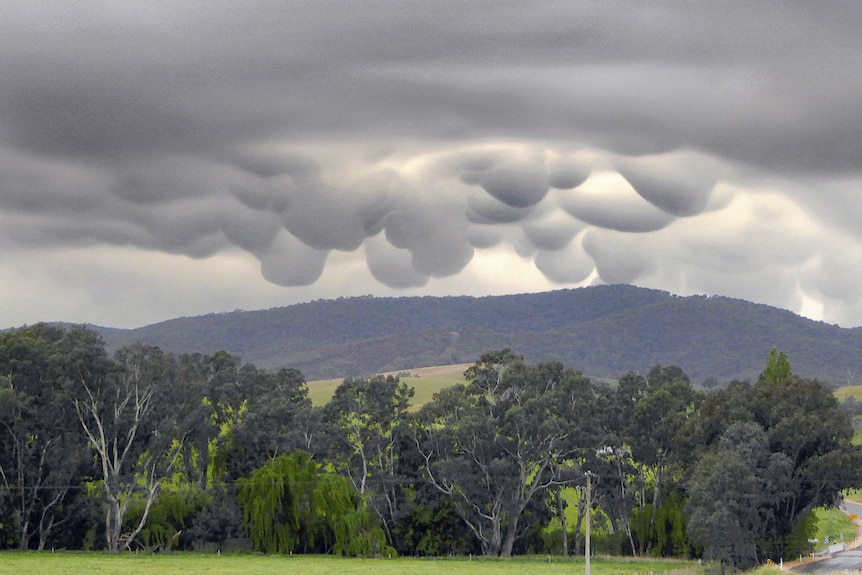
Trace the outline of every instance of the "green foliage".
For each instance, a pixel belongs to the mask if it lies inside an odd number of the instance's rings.
[[[760,380],[705,393],[694,387],[681,368],[656,366],[644,376],[629,372],[615,385],[597,383],[555,361],[530,364],[509,349],[482,354],[461,383],[442,390],[416,412],[410,412],[411,388],[420,378],[403,381],[396,377],[348,378],[339,384],[325,408],[312,408],[304,376],[294,368],[268,373],[225,352],[177,357],[146,345],[123,349],[109,360],[97,335],[87,330],[37,326],[0,335],[0,541],[6,547],[66,546],[150,549],[255,549],[272,554],[313,553],[369,557],[394,557],[393,546],[405,554],[481,553],[499,555],[562,550],[550,517],[567,514],[569,531],[582,534],[585,505],[575,497],[562,512],[552,497],[584,488],[585,470],[591,471],[593,550],[658,555],[701,555],[743,565],[806,551],[819,507],[832,505],[845,489],[862,486],[862,451],[851,443],[854,436],[849,417],[861,409],[848,401],[842,406],[824,384],[792,374],[787,356],[774,349]],[[450,352],[468,337],[449,338]],[[90,439],[89,457],[82,436]]]
[[[122,573],[126,575],[196,575],[202,573],[218,574],[269,575],[276,573],[300,573],[304,575],[329,575],[333,573],[349,573],[355,575],[447,575],[453,573],[468,575],[568,575],[584,571],[583,558],[564,559],[559,557],[535,556],[502,561],[476,558],[417,559],[413,558],[373,559],[350,559],[322,556],[272,556],[256,554],[208,554],[196,553],[107,555],[96,553],[57,552],[41,554],[5,554],[0,562],[0,575],[18,575],[22,573],[62,573],[66,575],[90,575],[94,573]],[[645,558],[626,558],[594,557],[590,565],[593,575],[631,575],[647,573],[666,573],[670,575],[706,575],[712,572],[707,565],[699,566],[697,562],[673,560],[653,560]]]
[[[817,506],[831,505],[845,488],[858,487],[861,482],[862,451],[851,443],[853,433],[848,416],[830,390],[815,380],[808,380],[789,375],[789,361],[773,350],[763,377],[753,386],[742,384],[730,386],[726,391],[708,396],[702,410],[704,416],[698,422],[708,448],[694,467],[689,484],[690,497],[687,506],[691,537],[704,547],[707,556],[731,562],[738,566],[749,566],[768,558],[776,559],[805,551],[811,511]]]
[[[396,555],[395,551],[387,545],[385,535],[382,529],[373,519],[367,509],[363,499],[346,479],[338,474],[322,474],[320,484],[313,494],[315,507],[319,510],[321,519],[328,524],[322,526],[332,530],[332,541],[331,552],[337,555],[348,557],[391,557]]]
[[[211,424],[217,429],[217,433],[209,439],[206,446],[207,461],[206,485],[211,488],[224,479],[228,469],[228,463],[232,454],[237,448],[233,440],[234,429],[241,420],[248,408],[248,401],[243,401],[239,406],[235,407],[228,404],[220,404],[217,409],[212,409],[210,416]],[[204,396],[203,405],[210,409],[213,405],[208,398]]]
[[[243,507],[244,519],[249,528],[252,543],[255,548],[266,553],[288,553],[301,550],[300,544],[313,545],[317,534],[316,517],[303,517],[303,509],[313,510],[313,491],[316,486],[318,465],[306,453],[298,453],[291,456],[282,456],[255,470],[249,478],[238,480],[238,502]],[[307,531],[303,538],[302,529]]]
[[[169,551],[178,547],[181,534],[205,508],[212,504],[212,493],[187,483],[163,483],[158,499],[151,508],[146,526],[141,530],[140,537],[141,545],[144,549],[154,551]],[[127,529],[139,522],[144,509],[144,501],[136,494],[126,517]]]
[[[529,521],[521,521],[529,514],[545,509],[543,497],[546,490],[555,483],[572,483],[575,477],[563,470],[564,462],[573,460],[594,443],[594,396],[589,381],[579,373],[565,369],[558,361],[530,366],[509,349],[484,354],[467,372],[468,385],[457,385],[443,390],[421,409],[413,427],[414,440],[420,452],[424,477],[441,493],[449,498],[458,514],[480,541],[484,555],[510,556],[517,541],[529,532]]]
[[[791,367],[787,356],[784,351],[779,352],[777,348],[773,347],[767,359],[767,364],[766,368],[760,377],[764,380],[776,385],[787,380],[792,376]]]
[[[270,461],[246,478],[240,479],[238,497],[254,548],[266,553],[313,553],[330,552],[345,556],[365,556],[394,555],[394,550],[386,546],[382,529],[373,522],[361,497],[345,477],[322,471],[306,452],[297,452]]]
[[[665,557],[669,556],[686,557],[690,555],[692,546],[686,527],[686,521],[684,511],[685,498],[681,493],[674,491],[662,501],[661,505],[656,509],[650,504],[634,509],[632,513],[632,530],[640,548],[648,549],[651,556],[656,557]]]
[[[410,507],[409,515],[400,525],[400,537],[403,546],[417,556],[464,556],[478,552],[474,538],[457,514],[450,500],[442,497],[432,502],[416,504]]]
[[[653,556],[666,556],[689,557],[691,545],[687,533],[684,509],[685,498],[678,492],[674,492],[664,500],[656,516],[655,525],[655,536],[656,544],[653,548]]]

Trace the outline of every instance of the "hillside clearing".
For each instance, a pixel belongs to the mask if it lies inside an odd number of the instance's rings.
[[[413,369],[388,372],[379,375],[399,375],[402,382],[415,389],[415,394],[411,403],[416,408],[430,401],[433,395],[442,389],[456,384],[465,382],[464,373],[472,364],[465,363],[448,365],[423,367]],[[344,378],[335,378],[308,382],[309,395],[314,405],[319,406],[326,404],[333,395],[337,387],[343,382]]]

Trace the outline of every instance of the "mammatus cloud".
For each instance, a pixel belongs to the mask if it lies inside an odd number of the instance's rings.
[[[263,307],[338,295],[500,293],[607,282],[633,283],[680,293],[722,294],[768,303],[847,325],[862,324],[862,208],[857,196],[862,177],[862,83],[855,72],[862,67],[862,10],[851,3],[817,7],[794,3],[776,5],[585,2],[524,5],[449,2],[360,5],[329,4],[148,3],[139,7],[99,1],[51,7],[15,0],[4,5],[0,38],[0,229],[4,325],[48,319],[94,320],[125,325],[233,307]]]

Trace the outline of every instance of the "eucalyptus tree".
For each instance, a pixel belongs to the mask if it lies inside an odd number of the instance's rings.
[[[786,454],[770,451],[766,434],[757,424],[750,422],[734,424],[726,430],[717,445],[700,460],[689,482],[689,499],[686,506],[689,517],[689,534],[695,542],[701,545],[707,558],[731,564],[739,568],[748,568],[758,563],[762,558],[761,545],[769,536],[776,518],[770,511],[792,492],[791,471],[792,463]]]
[[[361,495],[366,495],[383,522],[389,541],[393,541],[392,528],[402,512],[404,497],[403,477],[399,474],[399,463],[406,425],[405,419],[415,390],[393,376],[376,376],[371,378],[347,378],[337,387],[333,396],[322,411],[323,426],[330,438],[328,457],[338,471],[347,476]]]
[[[753,544],[757,559],[778,558],[800,550],[792,548],[793,534],[815,507],[835,504],[844,489],[862,486],[862,450],[852,444],[853,431],[849,416],[840,406],[831,389],[816,380],[800,378],[792,374],[786,357],[773,350],[767,361],[767,368],[756,384],[736,383],[721,392],[708,394],[702,406],[698,432],[708,451],[695,465],[690,486],[692,496],[687,507],[691,523],[708,517],[713,523],[711,538],[719,536],[721,526],[734,519],[733,513],[718,508],[704,498],[697,498],[698,489],[709,490],[711,485],[723,481],[723,471],[717,468],[717,453],[746,470],[728,494],[741,510],[736,516],[749,549],[744,554],[733,548],[719,549],[699,525],[692,532],[705,546],[735,562],[744,564],[751,561]],[[745,493],[748,484],[756,485],[751,496]]]
[[[243,400],[246,407],[240,414],[232,429],[231,440],[232,446],[230,475],[234,477],[248,474],[271,460],[300,449],[310,452],[315,444],[308,436],[307,422],[312,408],[305,379],[299,370],[285,368],[272,373],[250,368],[247,364],[242,371],[247,379],[254,378],[254,384],[248,386],[248,396]]]
[[[82,499],[78,487],[87,468],[84,447],[74,415],[70,413],[65,386],[67,378],[75,373],[94,374],[104,371],[108,364],[101,339],[96,333],[82,328],[65,329],[42,324],[0,334],[0,457],[0,493],[7,499],[17,531],[17,546],[21,549],[35,548],[43,549],[56,530],[74,519],[76,506]]]
[[[603,437],[602,444],[588,465],[594,477],[592,484],[593,500],[596,506],[601,508],[607,517],[613,531],[625,533],[630,553],[634,556],[639,552],[632,524],[633,513],[637,506],[639,497],[644,491],[643,478],[637,462],[633,459],[628,445],[623,444],[615,437]],[[579,509],[579,522],[583,512]],[[579,533],[580,523],[575,532]]]
[[[204,472],[207,489],[217,485],[222,487],[262,464],[266,458],[266,446],[254,445],[262,432],[254,430],[254,425],[247,425],[243,431],[237,431],[249,414],[251,404],[257,400],[261,402],[273,386],[282,389],[282,383],[272,381],[271,375],[251,364],[243,364],[240,358],[225,351],[218,351],[211,355],[193,354],[179,357],[180,369],[179,379],[195,393],[200,402],[201,415],[196,421],[193,433],[188,437],[194,448],[195,456],[203,461],[197,464],[198,470]]]
[[[98,463],[101,481],[99,486],[105,507],[105,537],[108,550],[115,552],[128,548],[144,527],[161,488],[161,479],[170,473],[182,453],[184,441],[201,400],[185,390],[177,377],[175,358],[152,346],[135,345],[118,351],[114,356],[115,368],[107,373],[81,376],[75,383],[73,401],[78,420]],[[143,510],[137,523],[126,530],[124,523],[130,505],[137,497],[143,501]]]
[[[524,512],[553,486],[575,482],[574,476],[561,473],[563,461],[578,461],[581,450],[594,448],[589,431],[593,426],[593,395],[590,381],[579,373],[566,369],[558,362],[529,366],[518,356],[508,349],[485,354],[466,372],[469,385],[458,385],[440,392],[420,410],[414,428],[414,440],[422,459],[422,470],[427,480],[450,499],[458,514],[478,539],[485,555],[510,556],[516,540],[525,533],[527,526],[521,522]]]
[[[630,497],[634,488],[636,496],[631,525],[624,520],[623,527],[637,532],[630,535],[630,543],[638,542],[637,553],[647,552],[662,536],[667,527],[659,524],[665,499],[671,494],[682,490],[679,480],[686,468],[695,459],[696,449],[692,433],[704,395],[693,387],[682,369],[676,366],[655,366],[646,377],[630,372],[621,378],[618,385],[616,403],[608,420],[608,429],[616,445],[624,448],[630,456],[629,462],[637,472],[637,478],[626,478],[618,473],[620,491],[628,490],[626,497]],[[678,512],[668,519],[679,529],[683,520],[682,514]]]
[[[777,554],[786,546],[787,539],[799,523],[816,507],[836,503],[844,489],[862,486],[862,449],[852,444],[853,430],[849,417],[841,408],[831,389],[818,381],[792,376],[778,383],[762,379],[752,388],[753,400],[751,404],[753,419],[765,432],[770,451],[783,454],[790,463],[788,477],[791,487],[784,498],[769,504],[769,513],[774,519],[769,534]]]

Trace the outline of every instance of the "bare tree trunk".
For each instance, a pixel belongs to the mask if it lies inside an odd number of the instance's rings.
[[[38,551],[44,550],[48,538],[54,528],[68,521],[73,516],[67,512],[64,518],[58,521],[54,512],[55,507],[63,500],[68,492],[69,488],[67,486],[57,493],[52,501],[43,506],[38,526],[39,534]]]
[[[584,498],[582,494],[578,499],[577,508],[578,511],[575,532],[575,540],[574,551],[576,555],[581,555],[581,530],[586,511],[586,506]]]
[[[153,409],[154,385],[141,383],[139,373],[133,372],[118,384],[111,399],[106,401],[85,381],[81,381],[88,398],[84,400],[75,400],[76,413],[90,445],[96,452],[101,464],[104,494],[107,501],[107,508],[105,516],[105,535],[108,551],[115,553],[121,550],[123,523],[130,500],[139,487],[138,481],[133,476],[124,481],[123,476],[132,473],[135,462],[130,459],[139,428],[150,415]],[[149,510],[158,493],[158,487],[154,488],[156,459],[163,454],[150,454],[150,461],[144,465],[147,479],[146,508],[141,521],[146,521]],[[127,426],[124,430],[112,427],[121,421]],[[131,536],[136,536],[143,527],[141,523]],[[130,546],[131,538],[125,542],[125,549]]]
[[[500,551],[500,557],[511,557],[517,533],[520,513],[519,514],[511,518],[511,522],[507,529],[505,538],[502,543]]]
[[[567,520],[565,512],[565,507],[562,490],[562,486],[558,485],[557,488],[557,513],[561,523],[562,545],[562,553],[563,557],[567,557],[569,553],[568,552]]]

